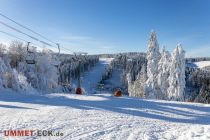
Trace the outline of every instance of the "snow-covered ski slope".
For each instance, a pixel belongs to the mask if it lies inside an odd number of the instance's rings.
[[[195,65],[199,68],[203,68],[209,66],[210,66],[210,61],[202,61],[198,62],[194,62]]]
[[[143,140],[152,140],[163,139],[172,140],[176,139],[183,140],[205,140],[210,139],[210,105],[191,103],[174,102],[157,100],[151,100],[132,98],[124,96],[125,97],[114,97],[108,93],[92,95],[81,95],[56,93],[47,95],[27,95],[5,92],[0,94],[0,140],[20,140],[24,139],[29,140],[35,139],[42,140],[77,140],[81,139],[90,140],[136,140],[134,139]],[[65,134],[61,137],[14,137],[3,137],[3,130],[18,130],[51,130],[55,132],[59,131]]]
[[[188,65],[189,67],[202,68],[204,68],[210,66],[210,61],[198,61],[200,62],[196,62],[190,63]]]
[[[84,95],[67,94],[59,93],[54,93],[46,95],[28,95],[17,93],[7,90],[0,90],[0,140],[32,140],[36,139],[41,140],[90,140],[132,140],[137,139],[137,140],[176,139],[182,140],[186,139],[191,140],[203,140],[210,139],[210,105],[191,103],[173,102],[157,100],[150,100],[127,97],[115,97],[110,93],[90,95],[95,90],[96,85],[105,69],[112,59],[100,59],[100,62],[94,67],[83,75],[83,81],[82,85],[88,94]],[[55,132],[60,132],[64,134],[64,136],[58,137],[53,136],[47,137],[38,137],[35,135],[32,137],[5,137],[3,131],[5,130],[47,130]],[[92,83],[93,87],[90,88],[88,82]]]
[[[96,64],[93,68],[86,72],[81,75],[81,79],[82,79],[81,85],[86,94],[91,94],[95,92],[96,91],[96,87],[98,83],[98,81],[99,83],[102,77],[102,74],[105,72],[106,68],[110,63],[113,59],[114,58],[100,58],[99,61],[100,62]],[[76,82],[74,79],[73,83],[76,87],[77,82],[77,80]]]

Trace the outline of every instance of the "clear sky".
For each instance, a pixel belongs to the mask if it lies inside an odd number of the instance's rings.
[[[73,52],[78,51],[82,51],[90,53],[106,53],[142,51],[146,51],[150,32],[153,28],[157,32],[158,40],[160,47],[165,46],[170,52],[174,49],[177,43],[181,43],[186,51],[188,56],[210,56],[210,0],[0,0],[0,12],[32,29],[41,34],[69,49]],[[8,29],[2,25],[0,25],[0,30],[7,31],[25,39],[29,39]],[[13,39],[0,33],[0,42],[6,42]],[[20,28],[0,16],[0,21],[2,21]]]

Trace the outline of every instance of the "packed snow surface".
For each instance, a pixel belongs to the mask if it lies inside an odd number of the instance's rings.
[[[200,62],[195,62],[191,63],[191,65],[197,68],[203,68],[209,66],[210,66],[210,61],[198,61]]]
[[[48,139],[55,140],[76,140],[80,139],[91,140],[100,140],[98,139],[107,140],[113,139],[120,140],[135,140],[133,139],[144,140],[169,139],[173,140],[176,139],[185,140],[203,140],[210,139],[210,105],[194,103],[189,103],[155,100],[151,100],[132,98],[124,96],[122,97],[115,97],[108,93],[89,95],[81,95],[69,94],[55,93],[47,95],[27,95],[4,91],[0,93],[0,139],[11,140],[20,140],[24,139],[29,140],[35,139],[44,140]],[[18,130],[16,129],[23,130],[27,129],[30,130],[47,130],[58,131],[64,133],[64,136],[60,137],[13,137],[3,137],[3,130]]]

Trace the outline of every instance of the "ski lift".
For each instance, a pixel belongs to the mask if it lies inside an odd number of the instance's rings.
[[[34,51],[29,49],[30,43],[29,41],[27,44],[27,50],[26,63],[29,64],[35,64],[36,63],[35,60],[35,55]]]

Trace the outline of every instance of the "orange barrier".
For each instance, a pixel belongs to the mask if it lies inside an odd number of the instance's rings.
[[[118,97],[121,96],[122,96],[122,94],[121,90],[117,90],[116,92],[115,90],[114,96]]]
[[[79,86],[76,90],[76,94],[82,94],[82,90]]]

